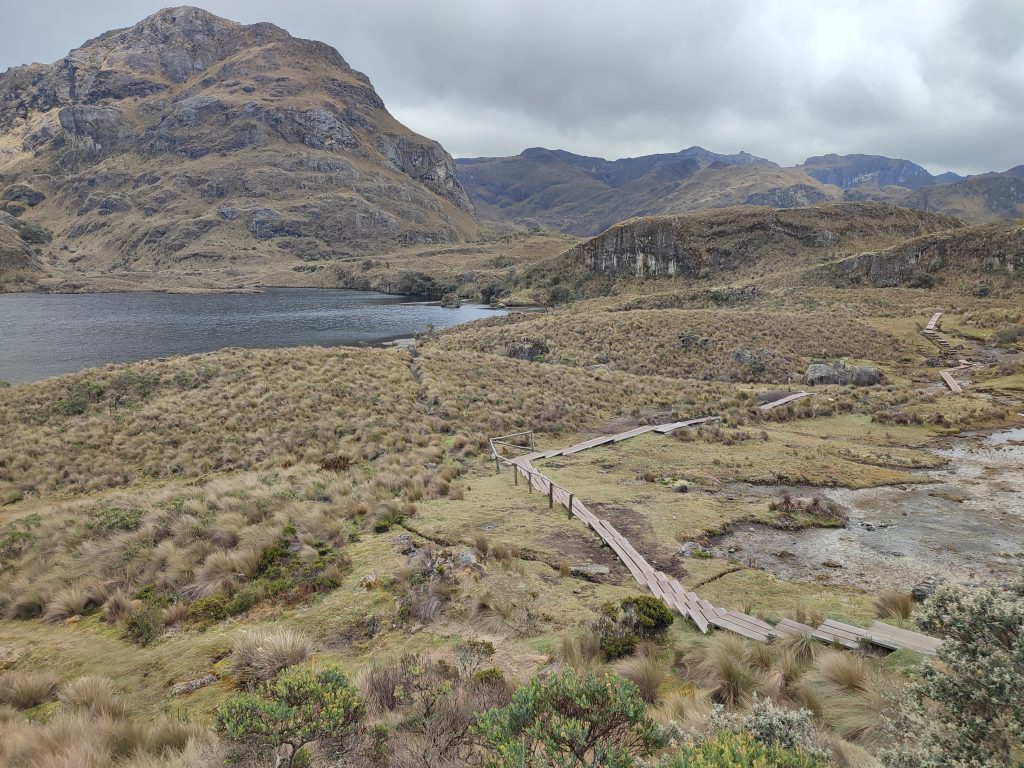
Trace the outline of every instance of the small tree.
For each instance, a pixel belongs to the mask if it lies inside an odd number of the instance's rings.
[[[314,672],[305,668],[294,668],[263,684],[254,692],[239,694],[224,702],[215,715],[215,729],[234,741],[274,750],[284,746],[290,747],[283,764],[290,766],[296,755],[309,743],[324,738],[340,739],[352,735],[365,715],[365,704],[361,696],[340,671],[330,668]]]
[[[485,759],[485,765],[491,768],[561,768],[569,766],[612,768],[629,768],[637,764],[635,759],[650,754],[666,742],[660,728],[648,717],[645,704],[636,685],[622,678],[608,674],[579,676],[570,668],[544,679],[535,678],[526,686],[517,690],[507,706],[492,710],[482,716],[475,730],[492,750]]]
[[[887,751],[884,760],[889,766],[994,768],[1024,761],[1024,582],[1011,590],[943,585],[924,604],[916,619],[922,631],[944,638],[935,658],[920,666],[909,692],[913,706],[909,711],[894,707],[895,730],[905,743]]]

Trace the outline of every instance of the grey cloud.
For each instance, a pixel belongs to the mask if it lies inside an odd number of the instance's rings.
[[[689,0],[682,2],[583,0],[289,0],[207,0],[208,10],[243,22],[272,21],[300,36],[321,39],[337,47],[352,65],[368,74],[395,116],[419,132],[440,140],[455,156],[512,154],[537,144],[610,157],[676,150],[695,143],[723,153],[744,149],[788,165],[822,152],[870,152],[910,158],[935,171],[973,172],[1005,168],[1024,162],[1016,135],[1024,121],[1024,4],[1017,0],[779,0]],[[0,1],[6,23],[0,30],[0,68],[29,59],[55,60],[87,38],[114,27],[127,26],[160,7],[158,3],[117,0],[87,4],[70,0]]]

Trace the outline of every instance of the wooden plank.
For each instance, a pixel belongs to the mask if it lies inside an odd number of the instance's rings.
[[[837,643],[851,649],[859,647],[857,642],[830,632],[794,621],[790,619],[783,619],[774,626],[777,633],[787,635],[805,635],[829,644]]]
[[[690,599],[690,593],[687,593],[675,579],[669,581],[670,589],[677,598],[687,608],[687,614],[696,625],[701,632],[706,634],[709,626],[706,618],[701,611],[698,605]]]
[[[646,425],[627,432],[616,435],[611,442],[618,442],[653,431],[657,425]]]
[[[948,386],[954,393],[962,393],[962,388],[951,375],[948,371],[940,371],[940,376]]]
[[[761,411],[768,411],[780,406],[811,395],[813,393],[803,392],[799,392],[787,396],[780,399],[760,406]]]
[[[709,623],[715,626],[761,642],[768,642],[771,638],[762,632],[737,621],[731,617],[727,616],[718,616],[708,617]]]
[[[927,654],[934,655],[942,641],[920,633],[902,629],[877,621],[868,628],[867,639],[874,644],[893,649],[908,649]]]
[[[826,629],[837,634],[844,635],[853,640],[860,640],[866,638],[869,632],[866,629],[852,625],[846,624],[831,619],[827,619],[820,625],[820,629]]]
[[[615,552],[637,582],[646,586],[647,581],[645,575],[636,565],[623,549],[622,550],[615,537],[609,533],[605,527],[608,521],[600,520],[598,524],[595,528],[599,533],[603,533],[602,537]]]
[[[706,417],[701,417],[688,420],[670,423],[658,426],[653,430],[662,434],[667,434],[678,429],[721,420],[719,416],[708,416]]]
[[[774,627],[766,622],[756,617],[734,610],[727,610],[726,614],[735,619],[758,629],[766,634],[770,635],[774,634]]]
[[[935,312],[926,326],[925,330],[932,331],[936,331],[936,325],[938,321],[941,317],[943,313],[941,312]]]
[[[596,440],[590,441],[572,446],[562,451],[562,455],[570,455],[611,442],[615,436],[613,435],[609,435]]]

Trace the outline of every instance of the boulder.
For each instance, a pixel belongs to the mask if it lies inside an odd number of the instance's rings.
[[[805,372],[804,381],[806,385],[843,385],[852,384],[858,386],[870,386],[882,383],[885,378],[881,370],[875,367],[865,366],[848,366],[842,361],[837,361],[831,364],[825,363],[811,363]]]
[[[940,585],[945,582],[945,578],[938,576],[928,576],[919,583],[913,586],[911,593],[912,599],[919,604],[923,602],[932,596]]]
[[[549,350],[545,340],[522,340],[515,342],[509,344],[507,348],[507,356],[514,359],[531,361],[535,361],[548,354]]]

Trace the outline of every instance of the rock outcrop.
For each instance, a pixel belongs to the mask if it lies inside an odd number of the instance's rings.
[[[837,361],[831,364],[823,363],[814,363],[808,366],[803,382],[808,385],[838,385],[871,386],[883,383],[885,379],[883,372],[879,368],[868,366],[848,366],[842,361]]]
[[[476,232],[471,202],[457,179],[455,162],[439,144],[412,132],[391,117],[367,77],[351,68],[336,50],[320,42],[298,39],[272,24],[239,25],[194,7],[161,10],[130,28],[111,31],[85,43],[54,64],[17,67],[0,75],[0,205],[20,216],[28,209],[56,235],[49,254],[88,272],[153,270],[199,262],[206,269],[234,269],[245,264],[354,258],[409,244],[451,242]]]
[[[911,286],[924,288],[931,287],[937,279],[989,278],[993,279],[1019,277],[1024,271],[1024,226],[1019,222],[1005,222],[966,228],[960,228],[914,238],[883,250],[862,253],[843,260],[833,270],[848,281],[864,280],[877,287]]]
[[[758,207],[734,208],[698,212],[681,216],[648,217],[628,220],[573,248],[567,255],[568,260],[598,274],[615,277],[652,278],[678,277],[695,278],[775,260],[792,267],[804,263],[814,263],[836,252],[855,250],[861,243],[878,242],[889,244],[957,225],[949,218],[884,205],[863,203],[844,203],[787,210],[776,210]]]

